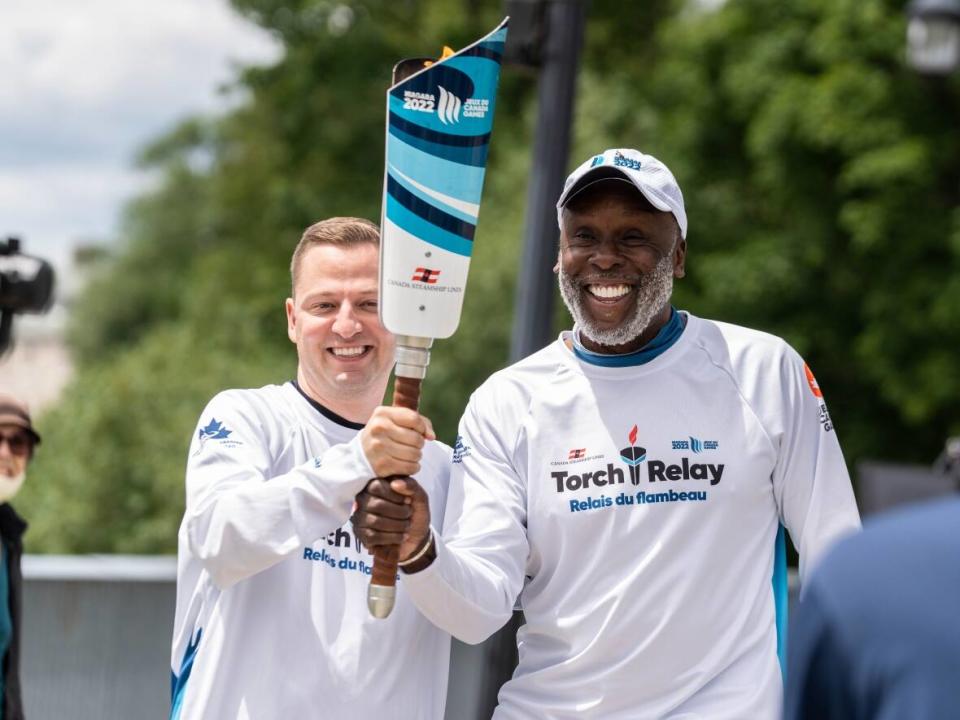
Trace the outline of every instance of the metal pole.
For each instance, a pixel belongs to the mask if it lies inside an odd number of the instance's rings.
[[[547,5],[547,30],[538,90],[538,111],[530,182],[528,189],[525,239],[516,292],[516,311],[512,333],[510,361],[514,362],[541,348],[551,340],[555,282],[551,271],[556,261],[558,233],[555,208],[567,171],[577,68],[584,30],[586,3],[579,0],[551,0]]]

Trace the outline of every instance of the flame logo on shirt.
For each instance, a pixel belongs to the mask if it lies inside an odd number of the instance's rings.
[[[640,477],[639,472],[639,466],[646,458],[646,449],[635,445],[638,435],[638,428],[635,424],[628,434],[630,446],[620,450],[620,458],[628,465],[632,484],[638,485]]]

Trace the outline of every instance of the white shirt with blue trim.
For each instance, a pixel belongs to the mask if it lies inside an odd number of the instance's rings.
[[[500,691],[496,720],[662,719],[758,720],[779,718],[782,696],[772,580],[777,533],[782,522],[799,549],[801,578],[836,539],[859,528],[859,518],[846,466],[820,390],[800,356],[781,339],[757,331],[688,316],[686,328],[675,344],[647,363],[630,367],[601,367],[577,358],[562,338],[545,349],[493,376],[473,394],[461,423],[444,526],[433,565],[406,578],[406,589],[426,616],[465,642],[480,642],[508,620],[518,596],[526,619],[518,637],[520,662],[513,677]]]
[[[186,476],[186,510],[179,534],[177,602],[172,652],[173,702],[171,717],[180,720],[304,718],[395,718],[434,720],[443,717],[449,661],[449,635],[428,622],[413,605],[399,580],[396,606],[387,620],[372,619],[365,603],[373,557],[360,545],[348,522],[356,495],[374,474],[359,444],[359,426],[316,409],[291,383],[252,390],[229,390],[214,397],[202,414],[190,447]],[[426,444],[418,478],[442,516],[449,473],[450,448],[432,441]]]

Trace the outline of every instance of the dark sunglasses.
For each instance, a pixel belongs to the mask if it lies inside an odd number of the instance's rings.
[[[19,457],[24,457],[28,455],[32,449],[33,441],[27,433],[19,432],[10,435],[0,434],[0,448],[6,442],[12,455]]]

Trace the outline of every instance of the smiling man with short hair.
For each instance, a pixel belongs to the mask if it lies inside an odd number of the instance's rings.
[[[658,159],[631,149],[610,149],[586,161],[569,176],[558,204],[560,247],[557,268],[561,292],[576,324],[551,345],[491,377],[472,396],[462,420],[442,535],[430,530],[430,511],[438,509],[414,483],[375,481],[360,500],[354,524],[368,546],[388,545],[392,536],[375,509],[386,501],[401,506],[412,497],[414,509],[399,550],[400,559],[418,558],[402,567],[406,589],[426,617],[465,642],[481,642],[508,620],[518,599],[526,620],[518,634],[520,665],[500,691],[496,720],[774,719],[779,716],[782,694],[780,605],[785,602],[782,522],[799,550],[802,579],[832,542],[860,526],[845,463],[819,388],[800,356],[781,339],[761,332],[696,317],[670,306],[673,282],[685,275],[688,227],[682,194],[671,172]]]
[[[179,535],[178,594],[172,655],[173,689],[171,717],[175,720],[226,718],[397,718],[429,720],[443,717],[449,656],[449,636],[422,617],[403,592],[389,620],[374,620],[367,611],[366,593],[373,561],[346,524],[356,495],[373,476],[417,474],[437,508],[444,506],[451,449],[435,441],[429,421],[409,409],[380,406],[393,363],[394,338],[380,323],[378,312],[379,229],[370,222],[355,218],[330,218],[306,229],[291,262],[292,292],[285,304],[288,335],[298,350],[297,380],[256,389],[228,390],[212,398],[193,433],[186,474],[186,508]],[[396,662],[394,652],[417,647],[416,661]]]

